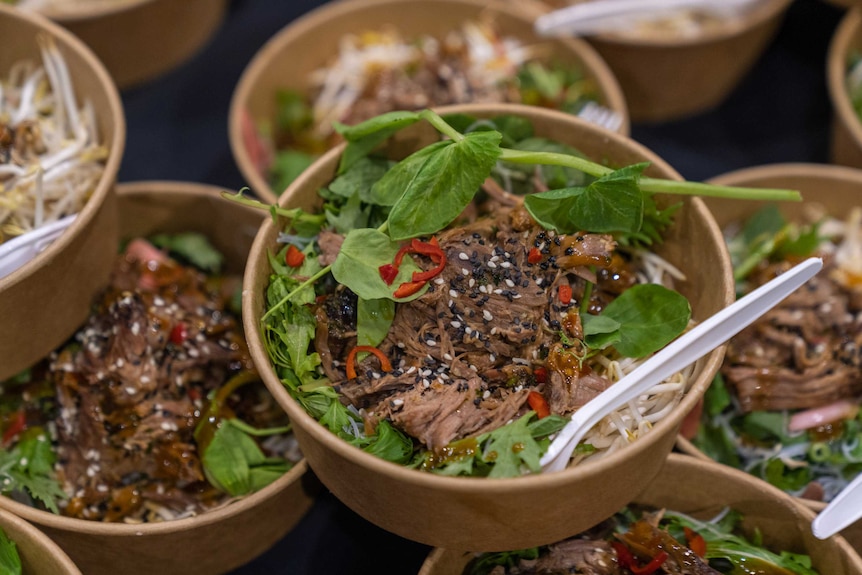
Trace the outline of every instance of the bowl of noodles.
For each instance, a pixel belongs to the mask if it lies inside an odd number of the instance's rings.
[[[776,164],[745,169],[718,176],[714,181],[730,185],[763,186],[794,186],[807,199],[801,203],[776,206],[759,202],[741,203],[709,198],[705,201],[727,236],[740,294],[808,253],[819,253],[824,259],[824,268],[814,280],[731,340],[718,378],[707,391],[698,426],[692,425],[678,443],[685,452],[743,469],[781,489],[815,511],[821,510],[859,471],[858,374],[859,255],[860,227],[858,196],[862,187],[862,170],[842,166],[811,164]],[[858,523],[842,532],[857,549],[862,541]]]
[[[703,113],[720,105],[737,86],[754,65],[775,35],[791,0],[764,0],[739,13],[722,13],[692,10],[684,10],[650,19],[635,19],[630,28],[597,33],[586,37],[614,72],[625,94],[631,117],[636,122],[663,122]],[[548,11],[581,2],[538,2],[518,3],[534,17],[539,18]]]
[[[849,10],[836,28],[829,47],[827,61],[827,86],[833,109],[833,117],[831,130],[830,159],[833,163],[862,168],[862,121],[859,116],[862,105],[862,68],[859,64],[862,53],[862,14],[857,10]]]
[[[43,533],[22,519],[5,511],[0,510],[0,545],[2,560],[0,564],[7,570],[3,572],[18,575],[22,573],[54,573],[58,575],[80,575],[80,571],[63,551]]]
[[[247,66],[233,94],[229,115],[229,130],[232,153],[245,180],[257,196],[272,202],[311,161],[341,140],[333,128],[333,122],[351,124],[386,111],[465,103],[527,103],[562,109],[589,117],[623,133],[628,133],[628,116],[621,90],[603,60],[583,41],[571,39],[541,39],[534,34],[531,21],[504,3],[473,0],[361,0],[329,3],[292,22],[267,42]]]
[[[125,142],[125,122],[118,92],[101,63],[79,39],[41,16],[29,14],[0,4],[0,81],[4,95],[0,105],[0,184],[4,188],[0,213],[0,263],[5,273],[0,279],[0,312],[4,329],[0,331],[0,378],[4,379],[31,365],[68,337],[85,318],[93,293],[106,282],[116,243],[116,209],[113,189]],[[40,233],[52,226],[62,226],[72,221],[54,242],[41,241],[42,251],[28,261],[16,258],[30,231]]]
[[[242,270],[262,213],[220,200],[216,187],[182,182],[136,182],[117,186],[121,251],[115,252],[109,285],[93,297],[92,312],[64,344],[28,370],[4,382],[0,407],[0,491],[0,507],[32,522],[59,544],[85,573],[221,573],[239,567],[267,549],[292,528],[311,506],[315,489],[285,415],[256,375],[243,335],[238,310]]]
[[[179,3],[168,0],[11,0],[19,10],[42,14],[72,32],[94,51],[120,89],[131,88],[152,80],[176,68],[199,52],[223,22],[227,7],[227,0],[189,0]]]
[[[637,567],[648,558],[660,554],[644,537],[657,534],[666,556],[654,573],[724,573],[756,571],[734,571],[733,568],[756,569],[758,573],[841,574],[857,573],[862,567],[862,560],[841,536],[819,541],[811,533],[812,512],[798,505],[791,497],[741,472],[678,454],[671,454],[653,483],[635,498],[634,503],[611,519],[578,536],[538,549],[517,550],[509,554],[480,554],[435,548],[423,565],[419,575],[507,575],[550,572],[591,573],[595,575],[629,573],[625,565]],[[685,563],[690,571],[680,569]]]
[[[720,348],[645,396],[633,411],[626,408],[592,430],[565,471],[540,474],[539,460],[552,435],[573,411],[638,363],[635,349],[620,355],[586,332],[601,333],[625,347],[612,333],[585,327],[605,307],[655,290],[658,299],[644,308],[671,312],[655,324],[685,329],[688,305],[694,322],[718,311],[732,298],[725,251],[699,199],[650,195],[646,227],[634,226],[653,239],[639,238],[568,231],[570,224],[549,221],[569,210],[557,194],[582,194],[584,184],[593,192],[620,176],[623,195],[632,170],[677,181],[678,175],[656,155],[630,140],[558,111],[517,105],[469,105],[381,116],[344,133],[351,143],[329,152],[292,184],[280,201],[279,221],[265,223],[257,235],[246,270],[243,315],[253,357],[269,389],[288,413],[309,464],[325,485],[358,514],[394,533],[423,543],[468,549],[501,550],[557,541],[610,515],[645,486],[661,465],[682,417],[708,383],[723,353]],[[499,138],[505,158],[553,158],[567,166],[495,162],[494,144]],[[600,208],[594,222],[575,225],[578,230],[604,228],[611,214]],[[653,349],[670,335],[648,330]],[[635,285],[662,280],[673,288]],[[612,245],[628,246],[615,255],[605,252]],[[599,180],[569,166],[586,166]],[[408,183],[433,183],[434,192]],[[571,193],[546,188],[572,185]],[[530,197],[538,188],[551,195]]]

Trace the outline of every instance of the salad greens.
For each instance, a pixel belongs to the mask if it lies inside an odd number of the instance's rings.
[[[390,454],[393,460],[444,474],[469,474],[495,477],[518,475],[523,468],[535,470],[547,443],[544,439],[559,428],[554,417],[532,422],[532,414],[476,439],[475,446],[452,445],[453,457],[440,462],[430,455],[412,454],[411,440],[389,424],[366,436],[359,413],[339,403],[338,395],[319,371],[320,357],[311,347],[317,321],[306,306],[335,279],[359,297],[359,332],[363,342],[378,342],[387,335],[396,302],[422,297],[422,290],[400,299],[394,295],[394,287],[408,281],[418,267],[407,257],[391,286],[382,279],[379,267],[392,261],[403,241],[439,232],[458,218],[488,177],[512,177],[520,170],[551,169],[551,181],[560,188],[526,196],[523,205],[542,226],[562,232],[584,230],[613,233],[619,244],[644,246],[659,240],[678,204],[660,210],[652,197],[655,192],[798,200],[798,193],[785,190],[748,189],[655,179],[643,175],[646,163],[615,169],[588,160],[577,152],[533,136],[531,126],[521,118],[508,117],[480,120],[462,115],[444,118],[426,109],[418,112],[390,112],[353,126],[335,125],[347,142],[335,179],[322,191],[324,216],[312,222],[313,216],[302,211],[270,207],[236,194],[222,194],[228,199],[263,208],[288,219],[289,243],[269,257],[274,272],[266,292],[266,311],[261,319],[263,338],[275,371],[295,399],[313,416],[340,438],[368,451]],[[691,309],[683,296],[660,286],[644,286],[626,292],[599,317],[584,319],[592,350],[614,347],[623,355],[645,357],[674,339],[688,324]],[[396,163],[372,155],[391,135],[418,122],[427,122],[445,137]],[[327,223],[345,236],[333,265],[321,266],[316,257],[306,257],[298,270],[282,264],[291,245],[308,256],[317,256],[314,238]],[[383,311],[371,317],[371,308]]]
[[[11,449],[0,448],[0,494],[26,494],[45,505],[51,512],[58,513],[57,501],[67,497],[53,473],[56,457],[50,442],[43,429],[34,427],[22,432],[19,440]]]
[[[2,529],[0,529],[0,572],[4,575],[22,575],[22,565],[20,557],[18,553],[16,544],[10,539]]]
[[[742,515],[734,510],[727,509],[715,518],[707,521],[699,520],[689,515],[669,510],[662,511],[658,527],[666,532],[684,548],[687,541],[690,548],[708,562],[709,566],[722,574],[739,575],[746,573],[760,573],[774,575],[817,575],[809,556],[785,551],[775,553],[765,548],[758,530],[751,539],[744,536],[741,529]],[[488,575],[495,567],[502,566],[508,570],[517,566],[522,559],[534,560],[546,553],[549,546],[512,551],[479,554],[465,569],[465,575]],[[628,533],[633,525],[639,519],[640,511],[628,506],[615,515],[610,521],[614,528],[610,536]],[[703,548],[699,549],[690,539],[697,536],[702,538]],[[597,538],[587,533],[575,537]],[[618,540],[612,539],[614,547],[622,545]],[[649,572],[665,573],[661,570]]]

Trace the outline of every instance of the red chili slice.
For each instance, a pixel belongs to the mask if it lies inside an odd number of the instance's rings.
[[[419,291],[426,283],[425,281],[413,281],[409,282],[405,282],[400,285],[392,295],[396,298],[404,298],[413,295]]]
[[[534,247],[529,250],[527,260],[529,263],[534,264],[539,263],[542,259],[542,255],[539,249]]]
[[[534,378],[537,383],[545,383],[547,380],[547,371],[545,367],[539,367],[533,369],[533,374]]]
[[[570,285],[566,284],[560,284],[558,290],[558,294],[561,304],[567,305],[571,302],[573,293]]]
[[[285,258],[286,264],[291,267],[299,267],[304,262],[305,256],[298,248],[291,244],[288,248]]]
[[[531,390],[527,397],[528,403],[533,411],[535,411],[539,419],[546,417],[550,414],[550,409],[547,402],[541,393]]]
[[[391,285],[396,278],[399,271],[395,265],[391,264],[385,264],[378,267],[380,275],[383,280],[387,285]]]
[[[26,428],[26,418],[24,410],[22,409],[16,412],[8,428],[4,432],[2,438],[2,443],[6,444],[11,441],[14,437]]]
[[[375,355],[380,362],[382,370],[387,372],[392,370],[392,366],[388,358],[378,348],[371,346],[355,346],[349,353],[347,357],[346,372],[348,378],[353,379],[357,377],[355,366],[355,362],[356,354],[360,352],[366,352]]]
[[[664,551],[660,551],[651,561],[644,565],[639,567],[633,564],[628,568],[636,575],[650,575],[656,572],[668,558],[668,554]]]
[[[704,557],[706,553],[706,543],[704,537],[688,527],[684,527],[684,532],[687,542],[689,548],[700,557]]]
[[[188,335],[188,326],[183,322],[178,322],[172,329],[170,333],[169,338],[171,342],[178,345],[183,343],[187,339]]]

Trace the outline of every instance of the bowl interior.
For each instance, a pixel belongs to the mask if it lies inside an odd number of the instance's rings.
[[[855,110],[848,91],[848,78],[850,59],[853,54],[862,54],[862,34],[859,29],[862,24],[862,11],[855,9],[847,12],[839,24],[830,43],[827,58],[827,86],[834,113],[830,154],[832,162],[862,168],[862,124]]]
[[[862,568],[862,561],[843,538],[837,537],[821,540],[815,538],[809,529],[814,514],[797,504],[789,497],[766,484],[738,471],[678,454],[671,454],[658,475],[648,488],[636,498],[637,503],[684,512],[703,519],[715,516],[726,507],[742,512],[744,519],[743,528],[750,538],[756,528],[762,533],[765,547],[777,551],[784,550],[811,555],[813,566],[820,572],[835,575],[858,573]],[[435,549],[424,563],[419,575],[460,575],[473,554],[445,549]]]
[[[564,533],[572,534],[608,516],[646,485],[668,451],[663,434],[675,433],[682,416],[695,403],[719,365],[723,350],[719,349],[705,358],[680,406],[650,432],[622,451],[595,462],[589,462],[559,473],[498,480],[438,476],[409,469],[381,460],[345,443],[316,422],[294,401],[273,372],[260,338],[258,321],[263,312],[263,289],[269,282],[270,269],[266,254],[272,247],[279,228],[268,221],[260,230],[250,256],[244,284],[254,287],[244,294],[243,311],[246,332],[255,362],[273,394],[290,415],[307,460],[321,480],[345,503],[367,519],[402,536],[433,545],[457,546],[463,549],[494,549],[519,548],[558,539]],[[689,280],[676,287],[690,299],[695,320],[713,314],[733,300],[728,260],[718,230],[698,198],[689,198],[659,252],[689,275]],[[577,147],[589,157],[624,165],[645,159],[651,160],[650,174],[678,180],[679,176],[657,156],[627,138],[602,130],[559,112],[513,105],[482,106],[474,105],[439,109],[440,113],[461,112],[482,116],[493,116],[505,113],[522,115],[531,119],[537,133]],[[310,208],[316,204],[316,190],[332,178],[341,148],[329,152],[289,187],[280,204]],[[413,151],[420,141],[430,142],[431,133],[418,128],[402,136],[394,146]],[[574,495],[560,502],[560,489]],[[664,196],[656,197],[660,205],[671,200]]]
[[[154,572],[184,574],[225,572],[250,560],[268,548],[285,534],[312,505],[315,485],[306,478],[307,467],[304,459],[275,482],[248,496],[194,517],[159,523],[137,524],[102,523],[55,515],[0,497],[0,506],[39,526],[65,550],[86,573],[150,574]],[[225,257],[226,272],[242,274],[249,247],[264,215],[261,211],[238,205],[221,198],[217,187],[183,182],[137,182],[118,185],[120,236],[125,239],[155,234],[194,231],[205,234]]]
[[[80,571],[59,546],[37,529],[22,519],[5,511],[0,510],[0,529],[16,544],[19,557],[22,563],[22,569],[24,573],[50,573],[58,575],[80,575]]]
[[[311,73],[329,63],[336,56],[340,40],[347,35],[390,28],[398,30],[405,39],[427,35],[441,37],[467,21],[474,21],[483,15],[490,15],[502,35],[516,38],[528,46],[540,45],[545,61],[557,61],[579,65],[586,76],[596,84],[606,106],[617,112],[623,118],[622,133],[628,133],[628,117],[624,98],[618,84],[604,62],[585,41],[574,39],[547,39],[537,37],[532,28],[532,20],[504,2],[476,0],[360,0],[348,2],[335,2],[322,6],[284,28],[261,49],[243,73],[232,99],[229,120],[231,147],[243,176],[257,194],[272,202],[283,190],[272,190],[266,179],[255,166],[244,143],[242,127],[244,114],[248,113],[254,125],[272,120],[276,113],[276,92],[280,89],[292,89],[307,93],[311,87]]]

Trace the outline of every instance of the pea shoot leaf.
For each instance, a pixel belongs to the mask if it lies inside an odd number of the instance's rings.
[[[380,299],[366,300],[359,297],[357,308],[357,345],[362,345],[376,347],[383,341],[388,333],[395,314],[395,305],[393,300],[387,299]]]
[[[391,285],[387,285],[380,276],[379,267],[386,264],[391,264],[400,247],[398,243],[393,241],[385,234],[376,229],[354,229],[347,234],[332,268],[332,274],[337,281],[347,286],[362,299],[370,300],[377,299],[394,299],[392,294],[401,283],[411,281],[413,271],[422,271],[410,257],[404,257],[397,276]],[[414,295],[396,301],[409,301],[422,295],[428,290],[427,285]]]
[[[174,234],[160,234],[153,236],[150,240],[155,246],[165,249],[203,271],[210,273],[217,273],[221,268],[223,261],[222,253],[215,249],[206,236],[200,233],[192,232]]]
[[[347,126],[338,123],[334,124],[336,131],[346,139],[348,144],[341,158],[338,172],[343,173],[352,166],[360,159],[366,156],[392,135],[398,131],[418,121],[421,117],[418,113],[402,111],[395,111],[377,116],[353,126]]]
[[[584,187],[564,188],[530,195],[525,198],[525,206],[532,216],[544,227],[562,233],[572,233],[582,229],[597,233],[625,232],[629,233],[639,231],[642,225],[644,208],[644,194],[638,186],[639,177],[648,164],[642,163],[628,166],[605,175]]]
[[[440,150],[452,145],[452,141],[441,141],[430,145],[412,154],[397,164],[377,181],[373,186],[370,193],[370,201],[378,205],[391,206],[395,205],[416,178],[429,159]]]
[[[347,170],[330,183],[328,189],[335,194],[347,198],[357,194],[361,201],[368,203],[376,203],[372,195],[372,187],[390,168],[394,163],[384,159],[363,157],[358,160]]]
[[[640,284],[629,288],[603,309],[602,316],[614,320],[620,324],[619,332],[620,340],[613,345],[622,356],[637,358],[648,355],[662,348],[679,335],[687,327],[691,314],[690,305],[687,299],[677,292],[656,284]]]
[[[393,239],[398,240],[435,233],[453,221],[469,203],[494,166],[501,152],[499,145],[501,134],[494,131],[469,133],[462,140],[436,149],[430,154],[410,182],[390,212],[389,233]]]

